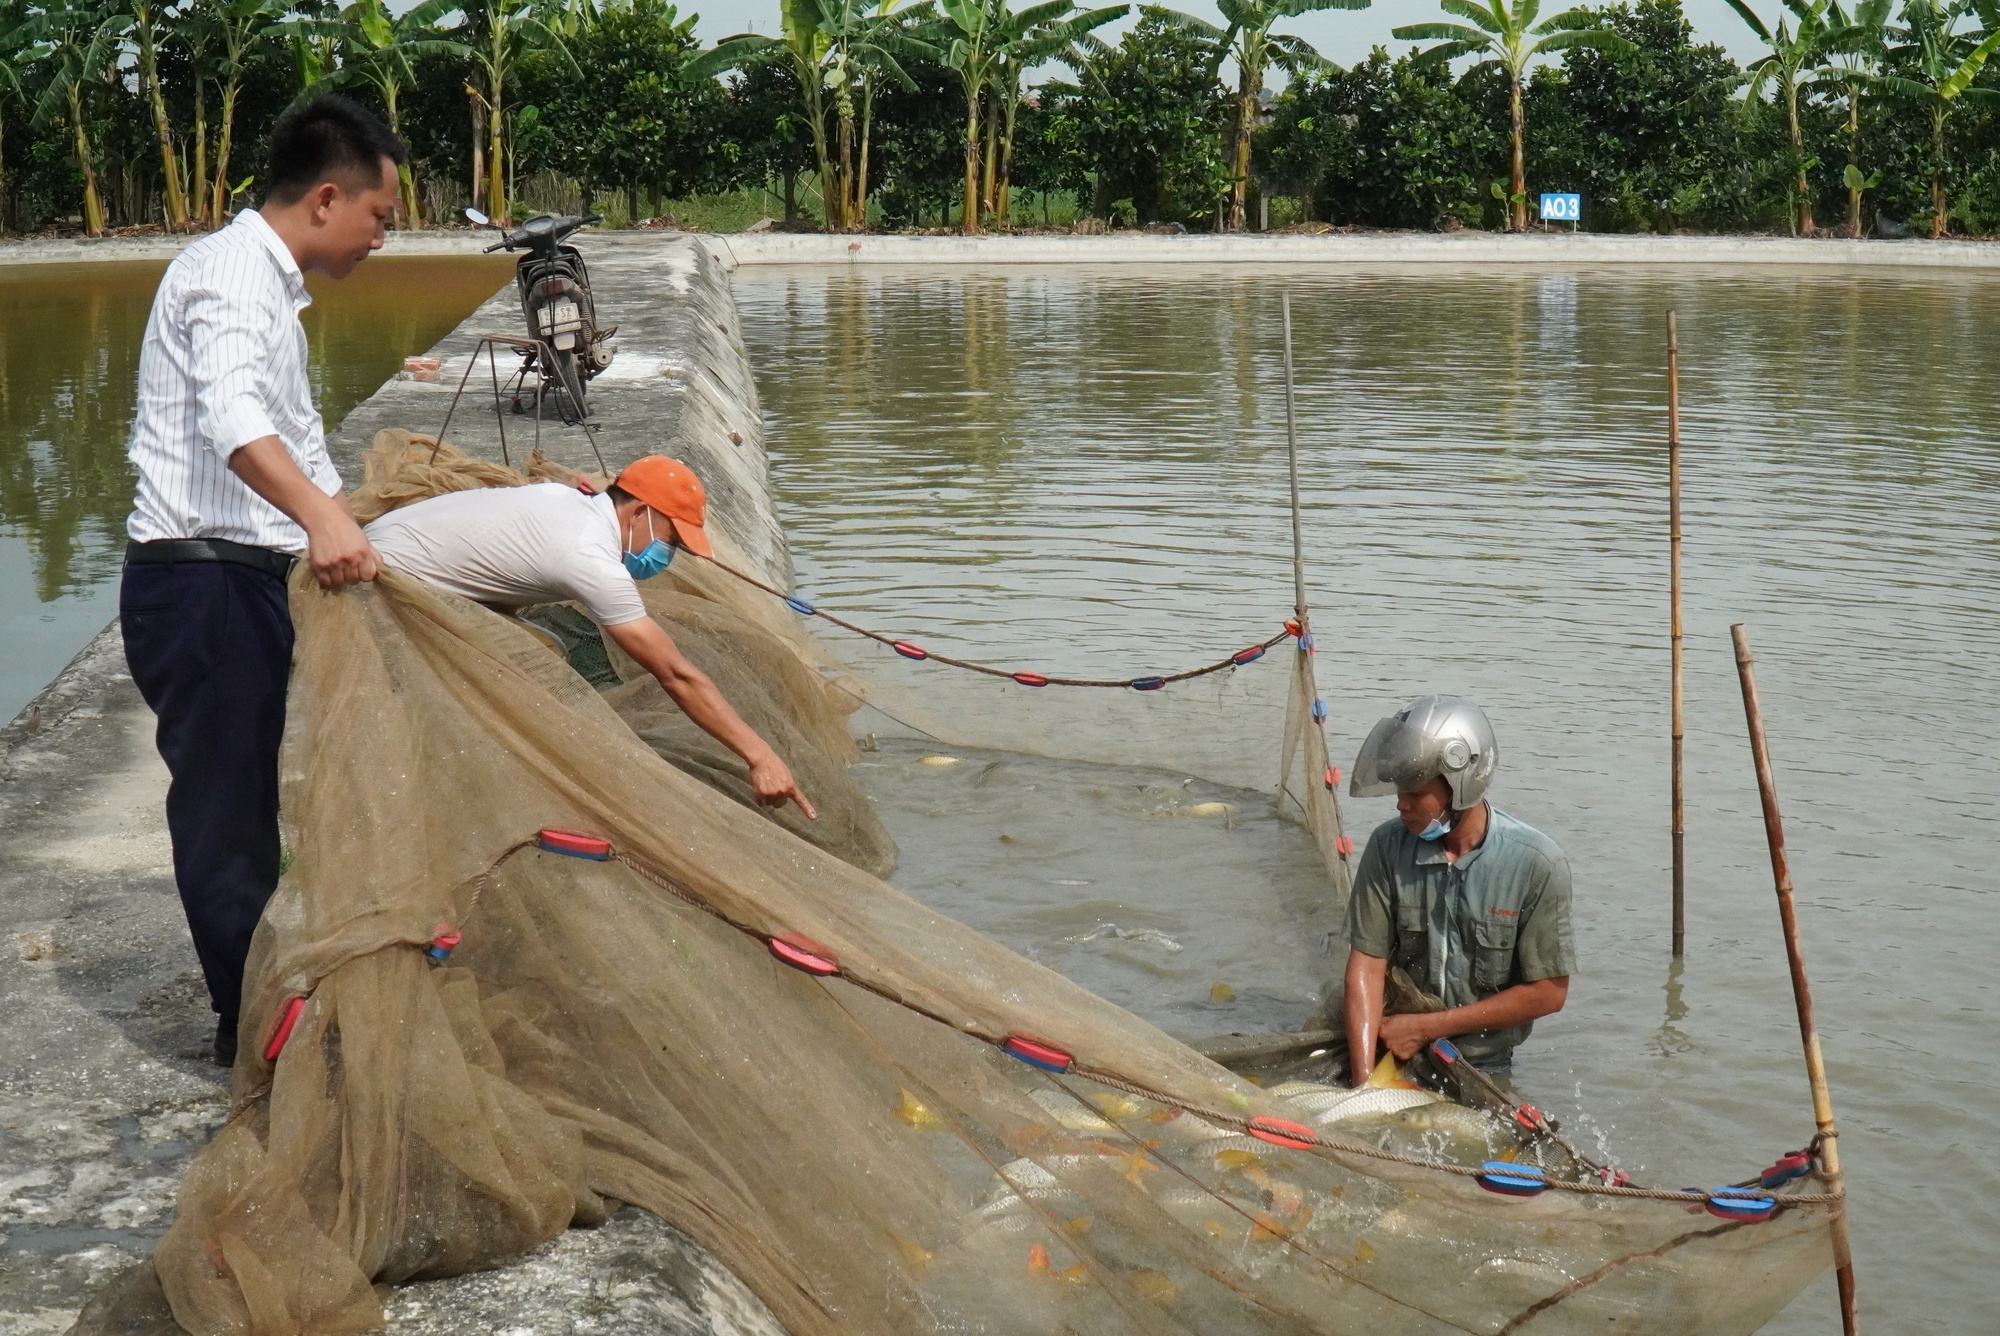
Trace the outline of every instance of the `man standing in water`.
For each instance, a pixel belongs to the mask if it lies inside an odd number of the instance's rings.
[[[1459,697],[1421,697],[1374,727],[1354,763],[1350,791],[1355,797],[1396,794],[1398,816],[1374,830],[1357,868],[1348,913],[1349,956],[1338,1009],[1328,1007],[1328,1019],[1346,1032],[1354,1084],[1366,1084],[1379,1043],[1399,1059],[1409,1059],[1434,1040],[1449,1038],[1478,1068],[1504,1071],[1535,1020],[1563,1008],[1574,963],[1570,917],[1571,873],[1555,841],[1487,803],[1485,795],[1497,770],[1498,744],[1481,708]],[[1392,965],[1423,993],[1442,1000],[1444,1009],[1384,1011]]]
[[[611,640],[651,674],[690,719],[742,758],[755,799],[766,807],[794,801],[809,820],[817,817],[813,807],[776,751],[739,716],[710,678],[685,657],[647,610],[635,583],[664,571],[681,547],[705,558],[714,555],[705,528],[706,489],[692,471],[680,462],[657,454],[639,459],[622,470],[605,495],[553,483],[453,491],[403,506],[371,522],[366,532],[388,567],[412,574],[476,602],[507,609],[548,602],[577,602]]]
[[[286,113],[273,128],[267,200],[181,253],[162,277],[142,344],[136,414],[127,452],[139,476],[120,597],[120,625],[134,682],[158,718],[156,741],[171,778],[166,804],[176,881],[218,1021],[213,1048],[217,1064],[234,1065],[243,969],[252,934],[279,877],[278,764],[293,643],[285,580],[302,552],[322,587],[333,589],[375,577],[378,559],[346,504],[309,391],[306,337],[297,313],[309,304],[304,272],[342,279],[383,242],[406,150],[377,119],[345,99],[324,94]]]

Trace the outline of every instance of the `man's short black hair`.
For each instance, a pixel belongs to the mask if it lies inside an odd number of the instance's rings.
[[[387,158],[400,165],[409,159],[403,143],[375,116],[347,98],[323,92],[292,107],[281,116],[272,130],[270,145],[270,173],[267,199],[281,205],[291,204],[322,182],[331,181],[352,194],[379,185],[382,159]]]

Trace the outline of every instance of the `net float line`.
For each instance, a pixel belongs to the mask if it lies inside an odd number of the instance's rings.
[[[1124,689],[1145,692],[1253,663],[1285,639],[1310,635],[1296,623],[1288,622],[1284,629],[1217,662],[1170,674],[1153,674],[1121,679],[1106,679],[1052,676],[1032,671],[1003,668],[938,653],[913,642],[877,632],[836,615],[803,598],[793,595],[711,557],[706,560],[723,572],[778,599],[802,616],[817,617],[889,648],[902,657],[916,661],[933,662],[1032,687],[1059,686]]]
[[[473,894],[450,934],[454,948],[486,885],[505,863],[527,849],[588,861],[614,862],[678,900],[763,943],[774,958],[813,978],[838,978],[894,1004],[996,1048],[1055,1079],[1072,1076],[1139,1097],[1270,1144],[1293,1149],[1328,1152],[1424,1169],[1479,1181],[1489,1191],[1506,1191],[1488,1182],[1498,1171],[1398,1153],[1363,1143],[1334,1139],[1304,1124],[1280,1118],[1212,1108],[1151,1087],[1111,1070],[1081,1063],[1051,1039],[1025,1034],[988,1035],[971,1031],[850,969],[832,950],[796,932],[772,933],[734,918],[646,858],[615,846],[604,837],[550,827],[510,844],[457,886],[473,886]],[[1657,1189],[1634,1186],[1625,1181],[1588,1182],[1548,1179],[1541,1190],[1665,1201],[1721,1213],[1739,1201],[1751,1182],[1768,1187],[1804,1175],[1813,1162],[1831,1157],[1833,1131],[1821,1131],[1806,1148],[1784,1156],[1758,1180],[1712,1188]],[[266,1049],[266,1060],[275,1064],[312,994],[310,990],[287,1001]],[[1843,1204],[1846,1195],[1838,1177],[1831,1192],[1778,1194],[1758,1220],[1790,1207]],[[272,1087],[268,1078],[235,1102],[230,1117],[240,1116]],[[427,956],[437,943],[423,943]]]

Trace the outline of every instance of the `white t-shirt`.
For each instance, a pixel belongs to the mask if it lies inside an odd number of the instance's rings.
[[[634,580],[624,568],[620,535],[613,500],[607,495],[590,496],[558,483],[538,483],[517,487],[479,488],[436,496],[393,510],[365,527],[366,535],[390,567],[424,578],[452,592],[481,603],[510,608],[545,602],[576,601],[599,626],[616,626],[648,615]]]

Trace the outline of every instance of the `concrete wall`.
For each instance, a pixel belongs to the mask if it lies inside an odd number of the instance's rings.
[[[1552,232],[1515,235],[1470,231],[1447,234],[1376,232],[1319,235],[1259,234],[1240,235],[1123,233],[1107,236],[855,236],[768,232],[707,238],[737,265],[917,265],[1116,264],[1205,266],[1247,265],[1323,271],[1362,266],[1522,264],[1563,268],[1641,264],[1960,268],[2000,267],[2000,243],[1972,241],[1861,241],[1740,236],[1647,236]]]
[[[1916,239],[1897,241],[1751,236],[1668,236],[1541,232],[1517,235],[1468,231],[1450,234],[1386,232],[1242,235],[1121,233],[1107,236],[1033,235],[1016,236],[840,235],[789,233],[692,234],[725,266],[858,264],[918,266],[1114,264],[1213,266],[1245,265],[1326,271],[1371,266],[1524,264],[1562,269],[1639,264],[1698,265],[1766,265],[1828,267],[2000,268],[2000,242]],[[165,258],[177,252],[185,239],[125,238],[0,243],[0,263],[58,263],[77,260]],[[490,243],[492,233],[458,232],[392,233],[385,254],[470,254]],[[592,235],[583,243],[590,249],[631,244],[648,249],[668,234],[617,232]]]
[[[163,814],[166,775],[152,747],[153,718],[132,686],[114,624],[0,734],[0,1331],[15,1336],[66,1331],[86,1295],[147,1255],[168,1221],[185,1166],[227,1116],[227,1084],[207,1056],[214,1025],[176,893]],[[606,423],[600,446],[611,465],[657,449],[686,457],[708,481],[717,512],[768,575],[783,580],[790,566],[767,489],[756,395],[722,266],[688,237],[634,235],[585,241],[602,307],[622,325],[620,364],[591,394]],[[567,1333],[583,1311],[601,1336],[708,1336],[723,1330],[761,1336],[778,1332],[761,1305],[712,1259],[650,1216],[628,1211],[597,1232],[574,1231],[506,1270],[399,1289],[390,1308],[393,1336],[485,1336],[502,1328]],[[436,428],[448,394],[433,386],[391,381],[330,436],[335,455],[352,481],[361,448],[380,425]],[[521,328],[511,286],[439,345],[439,354],[463,360],[479,330]],[[580,431],[547,430],[543,441],[558,458],[581,464],[591,455]],[[483,418],[468,395],[463,441],[497,440],[488,391]]]

